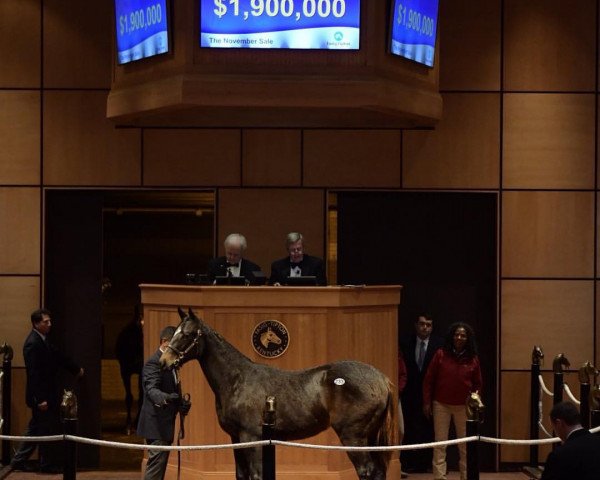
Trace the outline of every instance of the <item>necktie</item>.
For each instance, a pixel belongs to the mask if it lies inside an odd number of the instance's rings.
[[[420,371],[423,369],[424,360],[426,351],[425,344],[422,340],[420,344],[418,359],[417,364],[418,362],[418,367]]]

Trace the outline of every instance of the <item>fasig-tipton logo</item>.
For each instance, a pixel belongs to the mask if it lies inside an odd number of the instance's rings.
[[[276,320],[267,320],[255,326],[252,335],[252,343],[253,347],[258,354],[266,358],[275,358],[281,356],[287,350],[289,343],[289,336],[287,328],[280,322]]]

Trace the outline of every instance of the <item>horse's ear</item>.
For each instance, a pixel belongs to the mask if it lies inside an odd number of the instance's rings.
[[[189,316],[194,317],[195,317],[195,316],[191,308],[192,307],[189,307],[188,312]]]
[[[182,321],[186,316],[185,312],[179,305],[178,309],[178,313]]]

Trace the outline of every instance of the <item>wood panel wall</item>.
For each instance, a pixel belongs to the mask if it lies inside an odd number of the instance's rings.
[[[562,350],[575,366],[584,359],[600,363],[597,278],[600,265],[598,233],[598,0],[580,0],[574,4],[558,0],[507,0],[440,2],[440,84],[444,99],[444,118],[433,131],[236,128],[160,129],[117,128],[105,119],[105,105],[111,81],[111,2],[96,0],[80,4],[68,0],[0,1],[0,245],[0,338],[15,345],[16,365],[22,365],[19,349],[29,325],[28,314],[42,299],[44,188],[74,188],[186,188],[192,186],[215,188],[218,200],[217,228],[219,245],[228,231],[244,228],[258,262],[268,262],[281,248],[285,231],[295,225],[309,233],[311,248],[317,254],[325,253],[327,229],[326,194],[331,189],[451,190],[496,192],[499,197],[499,335],[499,436],[522,439],[528,397],[516,393],[526,391],[530,352],[534,343],[542,343],[547,355],[545,370],[551,369],[551,358]],[[500,461],[527,461],[527,448],[503,447]],[[276,228],[283,217],[289,224]]]

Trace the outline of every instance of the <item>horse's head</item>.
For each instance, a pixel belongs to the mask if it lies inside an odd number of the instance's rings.
[[[536,345],[533,347],[532,356],[532,364],[537,365],[541,365],[543,361],[544,355],[543,351],[541,346]]]
[[[600,385],[594,385],[591,391],[590,392],[590,408],[593,410],[600,410]]]
[[[598,374],[598,372],[591,362],[588,361],[582,365],[579,369],[578,374],[580,383],[585,384],[591,384],[595,383],[595,379]]]
[[[478,392],[477,391],[470,393],[466,403],[466,412],[468,420],[475,420],[479,422],[483,422],[483,414],[485,410],[485,407]]]
[[[67,419],[77,419],[77,410],[78,412],[77,398],[73,391],[68,390],[64,390],[64,391],[60,407],[61,413],[62,418]]]
[[[570,367],[570,363],[563,353],[560,353],[554,358],[553,363],[553,372],[556,373],[562,373],[563,369],[562,368],[564,365],[567,369],[568,368]]]
[[[262,333],[260,339],[261,344],[266,348],[268,348],[269,343],[273,343],[279,346],[282,342],[281,338],[279,338],[275,332],[274,333],[270,327],[269,327],[266,332]]]
[[[186,314],[180,307],[178,311],[181,318],[181,322],[177,328],[167,348],[160,358],[160,362],[161,368],[177,368],[193,358],[197,358],[201,355],[204,345],[202,337],[202,322],[193,312],[190,308]]]

